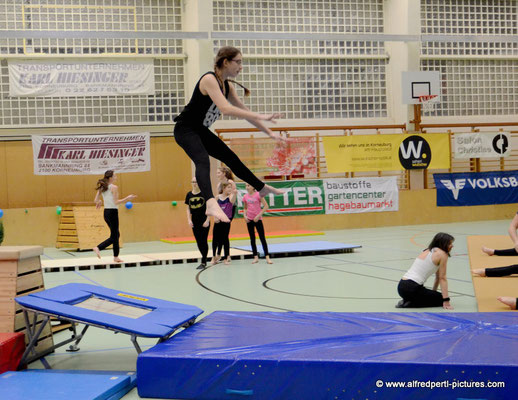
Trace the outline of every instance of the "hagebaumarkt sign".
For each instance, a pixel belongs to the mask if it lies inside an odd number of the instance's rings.
[[[270,210],[264,215],[269,216],[303,215],[316,214],[335,214],[397,211],[399,203],[397,181],[397,177],[365,177],[363,178],[344,178],[320,180],[304,180],[277,182],[269,183],[273,186],[286,192],[282,195],[270,195],[265,198]],[[242,197],[246,192],[244,184],[237,184],[239,194],[237,202],[238,208],[238,216],[242,216],[243,210]]]

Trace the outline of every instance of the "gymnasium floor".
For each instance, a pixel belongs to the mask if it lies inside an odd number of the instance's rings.
[[[422,248],[426,247],[433,235],[440,231],[448,232],[456,238],[451,258],[448,264],[448,276],[450,295],[456,312],[476,312],[477,308],[469,266],[466,242],[466,236],[480,234],[489,235],[506,233],[508,221],[484,221],[476,222],[327,231],[324,236],[270,239],[268,243],[298,242],[320,240],[357,244],[363,246],[351,253],[298,257],[273,258],[274,265],[267,265],[263,258],[258,264],[251,265],[251,260],[233,260],[230,266],[219,264],[201,272],[195,269],[198,263],[74,272],[50,272],[44,274],[46,288],[72,282],[91,283],[148,296],[195,305],[206,311],[200,318],[216,310],[265,311],[334,311],[338,312],[403,311],[393,308],[399,299],[396,289],[399,280]],[[67,354],[64,346],[46,358],[54,369],[109,370],[132,371],[136,369],[136,352],[128,336],[91,327],[80,344],[81,351]],[[121,252],[121,258],[128,254],[193,250],[196,244],[175,245],[159,242],[127,243]],[[93,257],[91,252],[73,253],[48,248],[42,258]],[[156,342],[139,339],[143,351]],[[135,388],[123,398],[140,399]],[[68,333],[57,333],[55,342],[68,337]],[[421,311],[448,312],[442,309],[434,308]],[[38,360],[30,368],[43,368]],[[102,256],[111,256],[111,251],[105,251]],[[431,277],[427,285],[434,284]]]

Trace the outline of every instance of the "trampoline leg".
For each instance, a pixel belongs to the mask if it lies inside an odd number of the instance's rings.
[[[71,344],[67,350],[65,351],[70,352],[75,352],[81,350],[78,346],[79,342],[81,341],[89,326],[90,325],[85,325],[85,326],[79,335],[77,335],[76,327],[76,323],[72,322],[72,326],[71,328],[73,332],[72,340],[76,339],[75,340],[75,343]]]
[[[27,362],[29,353],[37,354],[35,348],[38,339],[50,318],[51,317],[45,316],[40,326],[36,331],[37,315],[39,314],[35,313],[32,325],[29,320],[28,312],[24,309],[24,317],[26,324],[27,329],[26,330],[29,340],[25,351],[22,356],[19,366],[20,367],[24,366]]]
[[[137,344],[137,339],[136,335],[132,334],[131,336],[131,340],[135,347],[138,354],[140,354],[142,351],[138,343]]]

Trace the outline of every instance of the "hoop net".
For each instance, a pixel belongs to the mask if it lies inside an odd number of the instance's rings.
[[[434,111],[436,105],[439,101],[439,97],[436,95],[426,95],[422,96],[419,96],[419,101],[421,105],[422,109],[423,112],[427,112]]]

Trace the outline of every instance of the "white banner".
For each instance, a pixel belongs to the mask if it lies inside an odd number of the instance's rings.
[[[482,133],[456,133],[453,135],[454,141],[454,158],[460,159],[475,158],[497,158],[510,156],[511,150],[511,138],[508,132],[501,132],[489,133],[486,132]]]
[[[34,170],[34,175],[77,175],[102,174],[107,170],[113,169],[117,172],[141,172],[150,170],[150,133],[92,135],[68,135],[52,136],[32,135]]]
[[[145,60],[81,61],[70,61],[8,60],[9,82],[9,96],[61,97],[84,96],[150,95],[155,93],[153,60]]]
[[[397,177],[393,176],[389,177],[374,177],[325,179],[323,182],[325,195],[325,214],[332,214],[398,211],[399,199],[397,181]]]

